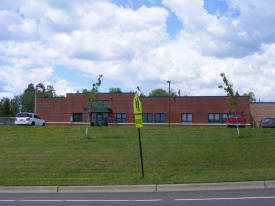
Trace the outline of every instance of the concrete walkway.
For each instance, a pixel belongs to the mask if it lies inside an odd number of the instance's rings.
[[[128,185],[106,186],[4,186],[0,187],[0,193],[81,193],[120,192],[155,192],[190,191],[215,190],[225,190],[256,189],[275,188],[275,181],[251,181],[249,182],[240,182],[218,183],[213,183],[179,184],[170,184],[148,185]]]

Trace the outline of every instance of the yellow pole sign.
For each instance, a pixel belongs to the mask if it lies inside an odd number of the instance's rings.
[[[141,128],[143,127],[142,114],[142,107],[141,102],[139,98],[137,93],[136,93],[134,98],[133,101],[133,107],[135,116],[135,120],[136,128]]]

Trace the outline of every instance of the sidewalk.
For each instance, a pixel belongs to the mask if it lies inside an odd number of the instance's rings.
[[[185,184],[170,184],[148,185],[128,185],[106,186],[0,186],[0,193],[93,193],[116,192],[162,192],[185,191],[191,191],[214,190],[227,190],[250,189],[256,189],[275,188],[275,181],[253,181],[249,182],[240,182],[218,183],[207,183]]]

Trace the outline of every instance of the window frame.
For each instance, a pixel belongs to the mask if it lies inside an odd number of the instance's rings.
[[[220,123],[220,113],[208,113],[208,123]],[[211,118],[210,120],[210,115],[213,115],[213,121]],[[218,114],[218,119],[216,119],[216,118]]]
[[[226,123],[227,119],[229,116],[229,114],[227,113],[222,113],[222,123]],[[226,118],[224,118],[224,115],[226,115]]]
[[[93,102],[91,106],[95,108],[103,108],[108,107],[109,103],[109,101],[107,100],[95,100],[97,101]]]
[[[72,122],[83,122],[83,113],[73,113],[72,116]]]
[[[125,113],[116,113],[116,123],[127,123],[127,114]]]
[[[191,113],[182,113],[181,116],[181,122],[184,123],[192,123],[193,121],[193,114]],[[190,122],[189,117],[191,114],[191,120]],[[184,116],[188,117],[184,119]]]
[[[166,123],[166,113],[155,113],[154,116],[154,122],[157,123]],[[159,116],[159,121],[157,117],[157,116]]]
[[[143,123],[152,123],[153,121],[153,114],[151,113],[143,113],[142,116]]]

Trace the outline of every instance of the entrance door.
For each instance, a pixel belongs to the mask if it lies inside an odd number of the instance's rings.
[[[108,124],[108,113],[91,113],[90,116],[91,114],[90,118],[91,116],[90,120],[91,118],[91,126],[107,126]]]
[[[97,113],[97,124],[98,126],[102,126],[103,124],[103,114],[101,113]]]

